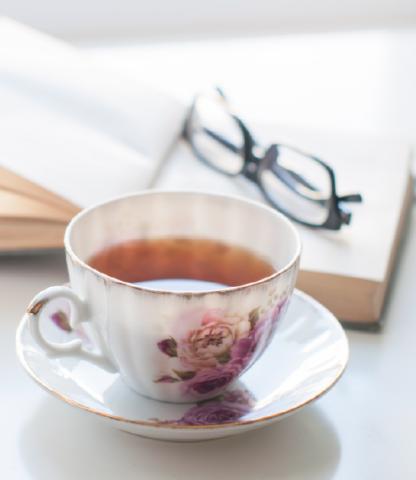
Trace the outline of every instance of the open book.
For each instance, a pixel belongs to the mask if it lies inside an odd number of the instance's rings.
[[[120,72],[93,61],[83,52],[6,19],[0,20],[0,163],[0,251],[7,252],[40,249],[61,248],[65,225],[79,209],[114,196],[147,188],[207,190],[246,196],[262,201],[261,195],[244,179],[231,180],[211,170],[196,159],[180,136],[188,105],[168,93],[155,90],[127,72]],[[303,242],[303,256],[298,287],[312,294],[342,319],[362,323],[372,323],[379,319],[412,191],[409,166],[410,150],[406,145],[392,140],[295,130],[269,124],[252,126],[264,142],[281,142],[298,146],[323,158],[335,168],[340,194],[358,191],[364,196],[364,204],[354,207],[352,225],[337,232],[317,231],[299,227]]]

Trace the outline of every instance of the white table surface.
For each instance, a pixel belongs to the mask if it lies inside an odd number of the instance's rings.
[[[0,420],[0,479],[8,479],[154,479],[314,479],[319,480],[416,479],[415,443],[413,435],[416,430],[416,377],[414,373],[416,328],[416,211],[413,207],[384,314],[384,326],[379,333],[348,331],[351,349],[349,368],[337,386],[313,405],[267,428],[233,438],[194,444],[177,444],[147,440],[117,431],[49,396],[30,381],[17,362],[14,345],[15,329],[26,305],[34,294],[45,287],[67,281],[63,254],[0,258],[0,355],[2,378]],[[143,71],[160,81],[169,77],[180,90],[198,80],[215,80],[231,91],[246,112],[256,112],[260,118],[271,116],[280,122],[373,132],[391,132],[415,144],[416,106],[416,32],[406,31],[299,36],[278,38],[180,44],[99,46],[92,49],[93,54],[126,68]]]

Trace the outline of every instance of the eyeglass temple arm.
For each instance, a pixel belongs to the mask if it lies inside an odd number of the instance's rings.
[[[318,189],[300,175],[294,171],[280,166],[276,163],[274,163],[272,169],[273,167],[274,172],[285,184],[289,186],[298,193],[301,194],[301,192],[297,191],[295,184],[297,182],[302,185],[315,192],[319,192],[319,189]],[[362,195],[357,193],[358,194],[350,194],[338,197],[337,196],[337,200],[342,203],[361,203],[363,200]],[[309,199],[312,200],[317,200],[315,199]]]
[[[240,153],[240,149],[235,145],[231,142],[226,139],[221,135],[217,133],[212,130],[205,127],[203,127],[204,132],[213,139],[215,140],[229,150],[236,154]]]
[[[363,198],[361,194],[348,194],[350,195],[345,195],[340,197],[336,197],[339,202],[352,203],[361,203],[363,200]]]
[[[274,172],[282,181],[295,190],[296,190],[295,184],[298,183],[307,188],[315,192],[319,192],[319,189],[309,182],[298,173],[288,168],[282,166],[275,162],[271,165]]]
[[[319,190],[294,171],[282,167],[275,161],[272,165],[272,169],[276,176],[292,190],[299,195],[310,201],[323,205],[326,203],[326,199],[315,199],[302,194],[296,187],[296,181],[313,191],[318,192]],[[337,197],[338,202],[343,203],[362,202],[362,198],[361,194],[349,194],[341,197]],[[343,223],[349,224],[351,220],[351,213],[344,211],[340,205],[339,208]]]
[[[296,172],[292,170],[282,166],[277,162],[278,154],[278,150],[276,146],[272,145],[266,153],[266,155],[272,155],[277,158],[275,160],[269,163],[271,169],[276,176],[290,189],[297,194],[310,201],[321,204],[325,204],[325,200],[322,199],[312,198],[307,195],[303,194],[297,187],[299,184],[314,192],[319,192],[319,189],[312,184],[308,181],[302,176]]]

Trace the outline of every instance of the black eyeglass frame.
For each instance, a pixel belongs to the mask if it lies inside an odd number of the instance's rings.
[[[335,172],[330,166],[318,157],[306,153],[292,146],[281,144],[272,144],[265,151],[264,155],[259,156],[254,153],[258,145],[248,128],[241,118],[230,111],[223,92],[217,88],[217,92],[224,102],[224,108],[237,124],[241,131],[243,139],[243,148],[241,149],[214,132],[204,129],[206,134],[230,150],[241,155],[243,160],[241,169],[236,172],[230,172],[215,165],[199,151],[193,140],[191,129],[192,118],[197,107],[198,95],[193,101],[185,121],[183,132],[183,137],[189,144],[194,155],[206,165],[221,174],[231,177],[243,176],[251,182],[255,183],[269,203],[292,220],[298,223],[311,228],[319,228],[331,230],[338,230],[344,225],[349,225],[351,221],[351,213],[342,208],[342,203],[355,202],[362,202],[361,194],[354,194],[342,196],[338,196],[336,188]],[[278,165],[279,149],[283,147],[291,150],[316,162],[325,169],[328,175],[331,189],[331,196],[324,201],[328,206],[328,214],[326,219],[320,224],[305,221],[292,214],[270,197],[261,179],[262,174],[266,169],[272,172],[278,179],[282,181],[298,195],[304,196],[279,176],[273,168],[273,165]],[[305,197],[308,201],[323,202]],[[289,173],[284,167],[280,168]]]

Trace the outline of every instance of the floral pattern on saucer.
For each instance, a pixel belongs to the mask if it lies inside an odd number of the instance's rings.
[[[199,328],[188,331],[186,335],[180,338],[169,337],[158,342],[157,346],[163,354],[176,359],[176,365],[179,361],[180,368],[173,368],[169,371],[162,374],[153,381],[160,383],[173,383],[182,382],[184,393],[198,397],[216,393],[228,385],[240,375],[249,365],[256,355],[261,352],[271,337],[279,319],[282,315],[288,302],[286,297],[267,311],[261,313],[260,308],[254,308],[245,315],[232,314],[219,309],[210,309],[198,314]]]
[[[189,425],[214,425],[232,423],[236,422],[251,411],[255,403],[254,399],[247,390],[239,389],[227,392],[212,399],[199,402],[187,410],[180,419],[163,421],[156,420],[161,423],[166,424]]]

